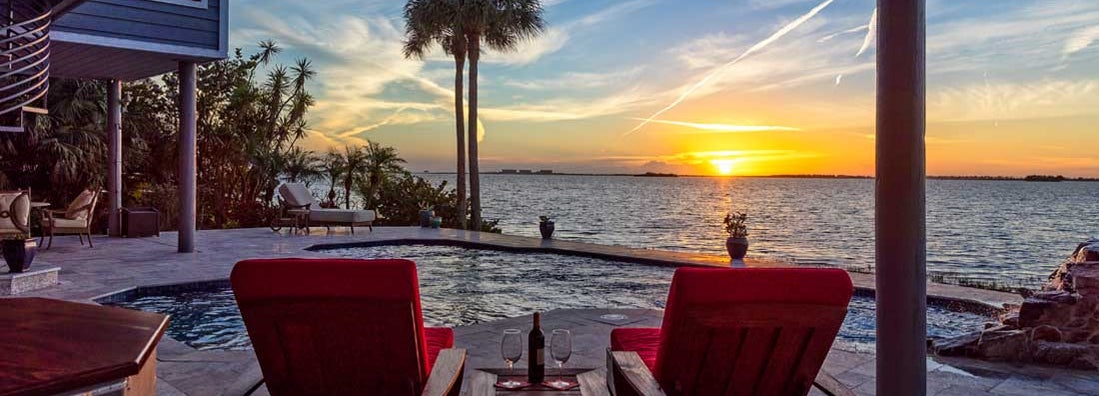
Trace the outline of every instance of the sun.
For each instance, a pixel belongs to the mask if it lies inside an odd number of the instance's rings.
[[[713,165],[716,169],[718,174],[723,175],[732,175],[735,170],[735,165],[738,160],[730,159],[715,159],[710,161],[711,165]]]

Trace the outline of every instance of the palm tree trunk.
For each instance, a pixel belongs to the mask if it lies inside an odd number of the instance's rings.
[[[351,191],[353,181],[352,176],[349,175],[344,181],[345,203],[345,209],[350,209]]]
[[[467,225],[466,174],[465,126],[463,98],[464,94],[463,83],[463,76],[466,54],[464,41],[454,44],[455,72],[455,110],[457,151],[456,182],[457,204],[456,213],[460,228],[465,229]]]
[[[469,54],[469,112],[468,125],[470,130],[468,144],[470,187],[471,215],[471,223],[469,229],[479,231],[481,226],[481,211],[478,148],[478,125],[477,121],[478,91],[478,67],[480,38],[478,34],[471,34],[468,38],[467,42]]]

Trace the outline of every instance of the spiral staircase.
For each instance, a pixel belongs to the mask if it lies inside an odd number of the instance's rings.
[[[0,19],[0,132],[24,132],[27,124],[32,116],[47,114],[46,105],[46,97],[49,86],[50,42],[49,34],[56,1],[44,0],[0,0],[0,12],[4,12]]]

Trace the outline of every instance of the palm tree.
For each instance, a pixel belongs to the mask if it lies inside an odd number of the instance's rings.
[[[357,147],[345,146],[345,152],[343,155],[343,160],[344,170],[342,174],[344,191],[345,209],[350,209],[352,196],[351,192],[355,182],[366,171],[367,161],[366,151],[361,147]]]
[[[337,195],[335,189],[338,182],[346,169],[346,162],[343,155],[334,149],[329,149],[328,153],[322,158],[322,164],[321,168],[328,179],[330,188],[327,196],[328,200],[327,204],[334,207],[336,205],[335,200]]]
[[[399,157],[395,148],[381,145],[376,143],[371,143],[367,148],[365,152],[367,181],[368,181],[368,191],[365,197],[365,208],[372,209],[378,190],[385,180],[388,174],[401,172],[405,171],[401,164],[407,162]]]
[[[405,57],[422,59],[429,48],[437,43],[449,54],[453,56],[455,64],[454,92],[455,98],[454,103],[457,150],[456,178],[457,206],[457,215],[460,228],[466,228],[466,160],[465,141],[463,76],[467,51],[465,38],[462,27],[461,9],[464,0],[409,0],[405,7],[404,14],[406,25],[406,39],[403,50]]]
[[[303,150],[299,147],[293,147],[283,155],[283,167],[282,172],[287,181],[292,183],[301,182],[307,184],[321,177],[322,172],[318,165],[319,160],[312,151]]]
[[[463,27],[466,37],[469,65],[469,105],[468,122],[470,133],[468,143],[471,213],[471,228],[478,231],[482,225],[479,174],[477,109],[478,111],[478,67],[482,42],[493,50],[499,52],[515,51],[520,42],[533,38],[544,30],[545,25],[542,15],[543,11],[540,0],[464,0],[463,5]]]

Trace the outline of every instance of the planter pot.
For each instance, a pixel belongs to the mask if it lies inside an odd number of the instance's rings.
[[[737,260],[743,259],[746,255],[749,247],[749,243],[747,238],[735,238],[729,237],[726,242],[726,247],[729,254],[732,259]]]
[[[431,228],[436,229],[440,228],[443,220],[442,217],[436,217],[438,216],[431,218],[430,225]]]
[[[37,244],[34,239],[29,239],[25,240],[2,240],[2,253],[5,261],[11,273],[21,273],[27,270],[31,265],[36,254]]]
[[[435,216],[433,210],[421,210],[419,213],[419,223],[420,227],[426,228],[432,226],[432,221]]]
[[[552,239],[552,236],[555,230],[555,223],[551,221],[549,222],[541,222],[539,225],[540,232],[543,239]]]

